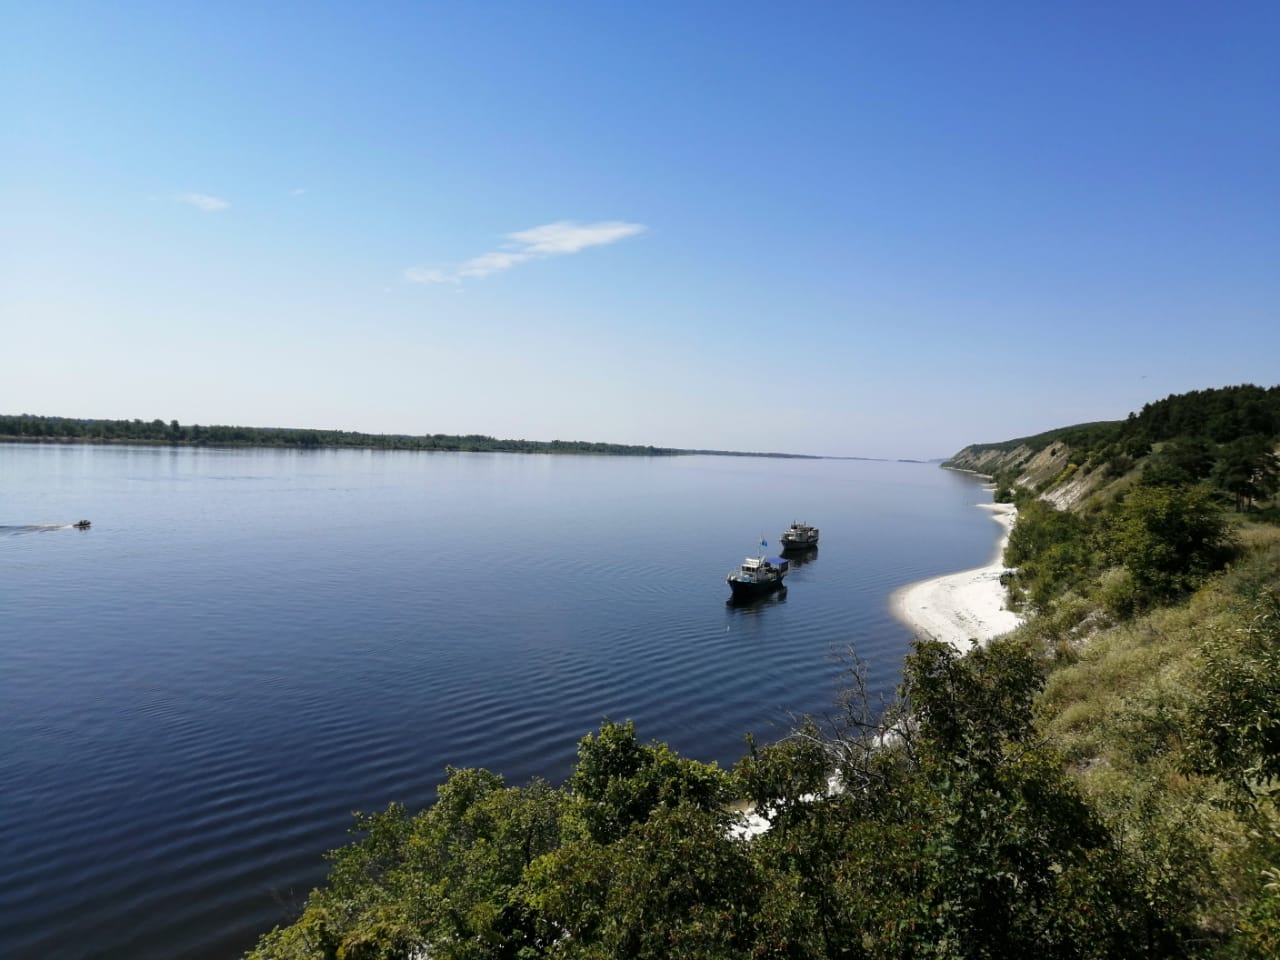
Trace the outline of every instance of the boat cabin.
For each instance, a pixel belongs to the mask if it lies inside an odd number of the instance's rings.
[[[744,559],[741,566],[741,574],[748,578],[757,579],[763,577],[767,578],[775,575],[779,578],[784,577],[789,569],[789,561],[783,558],[777,557],[766,558],[757,557]]]

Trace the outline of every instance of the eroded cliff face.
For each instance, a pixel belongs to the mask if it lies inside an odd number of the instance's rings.
[[[1082,472],[1079,468],[1079,456],[1063,441],[1053,441],[1038,449],[1024,443],[1006,450],[1005,445],[995,446],[970,445],[943,464],[947,467],[970,471],[991,477],[999,476],[1019,487],[1037,491],[1043,499],[1062,509],[1067,509],[1082,501],[1105,483],[1102,471]]]
[[[972,445],[964,448],[948,460],[943,465],[950,468],[966,470],[989,476],[1021,469],[1022,465],[1037,455],[1036,451],[1025,444],[1007,450],[1002,447],[985,447],[981,445]]]

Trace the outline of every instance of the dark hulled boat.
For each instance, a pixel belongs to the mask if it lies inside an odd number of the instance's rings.
[[[783,585],[783,581],[789,570],[789,561],[780,557],[766,558],[762,556],[745,558],[738,569],[730,572],[726,578],[734,599],[747,599],[765,595],[774,591]]]
[[[803,522],[794,521],[788,529],[780,537],[781,546],[783,551],[802,551],[817,547],[819,538],[819,528]]]

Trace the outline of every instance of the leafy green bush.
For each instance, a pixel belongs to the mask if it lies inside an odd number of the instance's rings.
[[[1145,604],[1144,599],[1130,571],[1124,567],[1110,567],[1102,573],[1098,580],[1097,599],[1112,617],[1117,620],[1128,620],[1139,612]]]
[[[1045,611],[1056,598],[1068,590],[1080,587],[1091,577],[1097,565],[1093,543],[1092,521],[1083,515],[1059,510],[1042,501],[1026,498],[1019,502],[1018,519],[1011,532],[1004,556],[1004,564],[1017,570],[1013,586],[1038,611]]]
[[[1267,796],[1280,776],[1280,594],[1268,589],[1250,605],[1249,619],[1238,627],[1210,635],[1201,652],[1204,696],[1200,708],[1202,718],[1198,726],[1193,757],[1200,771],[1209,773],[1251,796],[1261,792]]]
[[[1232,544],[1225,521],[1212,501],[1211,492],[1207,487],[1159,487],[1137,486],[1109,511],[1103,530],[1104,549],[1110,561],[1123,565],[1132,577],[1134,587],[1147,606],[1177,598],[1195,588],[1211,573],[1221,568],[1233,555]]]

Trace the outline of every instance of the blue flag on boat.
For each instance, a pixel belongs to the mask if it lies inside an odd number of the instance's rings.
[[[767,542],[763,537],[760,543],[760,544],[762,548],[766,548],[767,546]]]

